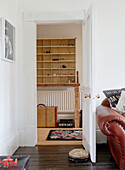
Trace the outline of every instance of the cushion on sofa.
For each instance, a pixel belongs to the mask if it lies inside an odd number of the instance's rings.
[[[116,107],[117,104],[121,95],[121,91],[125,91],[125,88],[123,88],[121,89],[108,90],[104,90],[103,92],[108,99],[110,104],[110,107]]]
[[[116,106],[117,111],[121,114],[125,116],[125,91],[123,91],[122,90],[121,95],[118,102]]]

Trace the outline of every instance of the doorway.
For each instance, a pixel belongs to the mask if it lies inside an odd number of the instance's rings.
[[[80,72],[79,73],[79,83],[83,82],[82,81],[82,77],[81,73],[82,67],[82,25],[81,21],[76,23],[69,23],[47,24],[37,24],[37,57],[40,62],[37,63],[37,104],[43,104],[49,107],[53,106],[58,108],[57,115],[57,127],[49,127],[49,125],[42,125],[37,128],[37,144],[42,145],[58,145],[64,144],[68,145],[75,144],[82,144],[82,141],[69,141],[71,142],[65,141],[46,141],[46,139],[50,130],[59,129],[64,130],[82,129],[80,128],[74,128],[74,111],[75,107],[74,98],[75,94],[74,91],[74,87],[68,86],[76,82],[76,71]],[[73,120],[73,126],[66,128],[59,126],[59,122],[63,120],[66,121]],[[82,108],[81,95],[82,95],[80,86],[80,111]],[[45,87],[45,84],[52,84],[48,87]],[[53,84],[57,84],[55,87]]]
[[[52,12],[52,16],[48,15],[45,11],[44,16],[42,12],[40,13],[33,13],[33,15],[32,16],[30,12],[25,14],[25,24],[24,22],[25,34],[24,32],[25,40],[24,44],[25,52],[25,100],[25,109],[24,126],[25,128],[24,133],[22,130],[21,138],[24,142],[22,143],[25,143],[25,146],[35,146],[37,143],[37,95],[37,88],[36,83],[37,85],[36,72],[36,23],[41,23],[45,24],[47,23],[51,24],[58,23],[67,23],[65,22],[71,23],[75,23],[79,21],[84,22],[85,19],[86,21],[86,14],[82,16],[85,18],[77,17],[76,12],[75,14],[74,12],[75,16],[69,15],[72,14],[68,11],[69,12],[66,12],[64,17],[62,17],[62,13],[58,12],[57,11],[55,16],[55,12]],[[93,154],[93,148],[95,151],[95,145],[94,147],[92,146],[90,151],[90,155],[92,155],[95,157]],[[89,10],[90,11],[89,16],[91,12],[92,13],[93,13],[92,6],[91,6]],[[93,129],[93,125],[89,128],[92,130]],[[58,16],[59,20],[58,21],[56,16]],[[93,41],[91,43],[93,46]],[[95,160],[94,158],[92,161]],[[91,22],[93,20],[92,18]],[[92,112],[95,113],[95,111]],[[91,117],[92,119],[94,118],[92,117]],[[95,121],[94,119],[93,122]]]

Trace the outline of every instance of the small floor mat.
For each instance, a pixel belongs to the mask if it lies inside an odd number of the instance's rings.
[[[79,140],[82,140],[82,130],[50,130],[49,134],[47,138],[47,140],[77,140],[75,141]]]
[[[87,162],[85,161],[89,160],[89,152],[82,148],[76,148],[78,149],[74,149],[69,152],[69,156],[68,156],[70,161],[77,162]]]

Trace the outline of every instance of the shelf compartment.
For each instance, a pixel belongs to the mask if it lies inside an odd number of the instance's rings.
[[[37,55],[75,55],[75,53],[37,53]]]
[[[39,84],[44,83],[44,84],[48,83],[52,83],[52,81],[51,77],[43,77],[45,78],[41,77],[37,77],[37,84]]]
[[[37,46],[37,53],[41,53],[41,54],[45,53],[46,55],[46,52],[51,52],[51,47],[48,47],[44,48],[46,47],[42,48],[38,48]]]
[[[75,39],[61,39],[60,42],[60,46],[64,46],[75,45]]]
[[[54,54],[58,53],[59,54],[75,54],[75,48],[69,48],[71,47],[67,48],[58,48],[54,47],[56,48],[51,48],[51,53]]]
[[[51,40],[45,39],[47,40],[43,40],[43,46],[51,46]]]
[[[75,72],[75,62],[74,61],[60,62],[48,62],[50,61],[45,62],[39,61],[41,62],[37,62],[37,68],[49,68],[51,69],[49,70],[53,70],[50,68],[54,68],[55,67],[56,68],[60,68],[61,70],[65,70],[67,68],[71,68],[72,66],[72,68]]]
[[[43,46],[43,40],[37,39],[37,46]]]
[[[60,44],[60,40],[58,39],[52,39],[51,41],[51,45],[54,46],[59,46]]]
[[[75,68],[37,68],[37,70],[75,70]]]
[[[37,46],[37,48],[75,48],[75,46],[71,45],[73,46],[67,46],[69,45],[65,46],[62,45],[58,46]]]
[[[75,77],[75,75],[54,75],[56,76],[50,75],[51,76],[43,75],[37,75],[38,78],[42,77],[40,78],[45,77],[53,77],[51,78],[60,77]]]
[[[53,63],[62,63],[65,62],[63,63],[68,62],[75,62],[75,60],[63,60],[55,61],[47,60],[49,61],[45,60],[47,61],[37,61],[37,63],[48,63],[46,62]]]

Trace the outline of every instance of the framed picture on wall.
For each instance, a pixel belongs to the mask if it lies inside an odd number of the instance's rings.
[[[2,18],[0,20],[0,42],[1,40],[0,45],[1,43],[0,47],[1,59],[12,62],[15,61],[15,29],[6,19]]]

